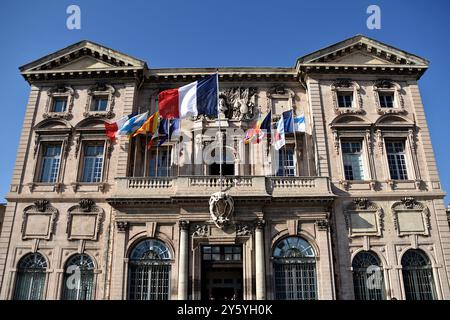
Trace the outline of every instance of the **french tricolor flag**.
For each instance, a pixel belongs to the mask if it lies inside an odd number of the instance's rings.
[[[177,89],[171,89],[163,91],[158,95],[158,107],[161,118],[173,119],[176,118],[187,118],[191,116],[205,115],[212,116],[218,116],[218,74],[208,76],[204,79],[190,83]]]

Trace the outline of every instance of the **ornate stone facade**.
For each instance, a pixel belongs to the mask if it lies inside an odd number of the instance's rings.
[[[214,73],[216,69],[152,69],[140,60],[88,41],[80,42],[19,68],[31,89],[0,240],[0,299],[24,298],[17,284],[31,258],[45,272],[40,293],[25,298],[65,299],[79,297],[80,291],[65,288],[70,260],[92,273],[90,291],[82,297],[92,299],[206,299],[234,294],[243,299],[284,299],[288,294],[300,299],[363,299],[357,279],[361,254],[372,254],[384,278],[376,296],[385,299],[408,299],[414,294],[407,281],[410,253],[419,253],[427,263],[423,266],[429,276],[429,293],[425,298],[450,299],[450,231],[419,89],[418,81],[429,65],[426,60],[363,36],[356,36],[298,59],[292,68],[219,68],[219,119],[200,117],[181,121],[181,139],[166,142],[153,153],[146,149],[144,136],[131,139],[121,136],[113,142],[106,138],[104,124],[113,122],[127,114],[157,111],[157,96],[160,91],[181,86]],[[272,125],[287,111],[292,109],[295,115],[305,115],[306,132],[286,134],[285,154],[273,154],[268,134],[258,143],[243,144],[245,132],[260,117],[272,111]],[[149,287],[150,296],[142,296],[134,288],[136,269],[167,275],[161,292]],[[308,292],[289,284],[285,270],[295,266],[308,273]],[[209,159],[223,158],[223,178]]]

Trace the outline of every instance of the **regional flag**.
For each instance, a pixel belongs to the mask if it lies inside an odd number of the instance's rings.
[[[130,135],[134,133],[135,131],[139,129],[146,120],[148,115],[148,111],[144,113],[140,114],[133,117],[126,121],[124,125],[119,129],[119,135]]]
[[[171,89],[163,91],[158,95],[158,105],[160,116],[168,119],[179,118],[181,119],[199,115],[218,116],[218,108],[217,104],[218,100],[218,75],[214,74],[209,76],[202,80],[193,82],[177,89]]]
[[[157,131],[159,119],[159,114],[157,110],[156,112],[151,115],[142,125],[142,126],[135,131],[132,136],[133,137],[134,137],[140,134],[150,134],[152,135]]]
[[[114,142],[117,136],[118,132],[129,119],[135,116],[135,114],[131,114],[123,116],[116,121],[112,123],[108,123],[106,122],[104,123],[106,136],[110,139],[111,142]]]
[[[261,141],[265,134],[263,130],[267,131],[265,132],[270,132],[271,128],[271,111],[269,111],[269,112],[264,118],[260,118],[257,122],[254,127],[248,130],[247,133],[244,143],[247,144],[251,142],[251,141],[255,141],[255,143],[259,143]]]

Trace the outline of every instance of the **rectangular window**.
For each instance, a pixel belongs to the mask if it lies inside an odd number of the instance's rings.
[[[60,98],[54,98],[53,103],[52,110],[50,111],[57,113],[61,113],[66,111],[67,103],[67,99],[66,97],[62,97]]]
[[[338,104],[339,108],[350,108],[352,107],[353,99],[353,94],[350,92],[338,92]]]
[[[407,180],[408,178],[406,162],[405,147],[405,141],[386,141],[386,145],[387,157],[391,179],[396,180]]]
[[[92,183],[101,182],[102,178],[104,145],[103,143],[88,143],[84,145],[83,152],[83,160],[82,171],[81,182],[85,182]]]
[[[39,179],[39,182],[48,183],[53,183],[57,181],[59,170],[60,164],[61,148],[61,144],[43,144],[43,148],[42,153]]]
[[[171,147],[167,147],[163,146],[165,147],[160,147],[152,149],[149,153],[149,177],[166,177],[172,175],[172,170]]]
[[[108,97],[100,96],[96,96],[98,97],[94,97],[91,106],[91,111],[106,111],[108,106]]]
[[[278,165],[277,176],[295,176],[295,172],[296,172],[295,168],[294,153],[294,149],[289,147],[284,146],[279,150],[278,155],[278,159],[279,161]]]
[[[208,245],[202,247],[202,257],[203,261],[241,261],[242,257],[242,250],[240,246],[212,246]]]
[[[361,141],[345,141],[341,143],[342,147],[343,159],[345,179],[348,180],[364,180],[365,178],[364,171],[364,167],[362,153],[362,145]]]
[[[379,93],[379,97],[380,103],[381,108],[393,108],[394,106],[394,94],[392,93]]]

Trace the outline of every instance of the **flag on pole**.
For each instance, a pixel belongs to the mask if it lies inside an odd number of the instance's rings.
[[[156,112],[151,115],[142,125],[142,126],[135,131],[132,135],[132,137],[134,137],[140,134],[149,134],[153,135],[156,131],[158,127],[159,118],[159,114],[157,110]]]
[[[304,115],[299,115],[301,116],[295,116],[294,119],[294,131],[299,132],[306,132],[305,117]]]
[[[218,75],[214,74],[209,76],[202,80],[193,82],[179,88],[162,91],[158,96],[158,105],[160,116],[163,118],[187,118],[190,116],[206,115],[211,116],[218,116],[218,108],[217,104],[218,98],[218,92],[217,88],[218,84]]]
[[[136,114],[131,114],[123,116],[116,121],[112,123],[108,123],[106,122],[104,123],[106,136],[109,138],[111,142],[114,142],[117,136],[118,132],[128,120],[134,116]]]
[[[281,116],[277,123],[275,132],[273,145],[276,150],[278,150],[282,148],[285,144],[285,130],[284,126],[285,124],[283,116]]]
[[[133,117],[127,120],[124,124],[119,130],[119,135],[130,135],[132,134],[141,127],[143,123],[147,120],[148,112],[147,112],[140,114]]]
[[[284,120],[284,133],[293,133],[294,131],[293,111],[292,109],[282,113],[282,117]]]
[[[259,143],[262,139],[263,138],[265,133],[263,130],[267,131],[265,132],[270,132],[271,128],[271,111],[269,111],[269,112],[264,118],[260,117],[255,126],[247,131],[246,137],[244,141],[245,145],[251,142],[255,143]]]
[[[179,133],[180,119],[161,119],[159,128],[158,133],[159,131],[160,140],[158,146],[162,145],[168,138],[170,142],[173,135],[179,135]],[[166,123],[169,122],[169,124]]]

